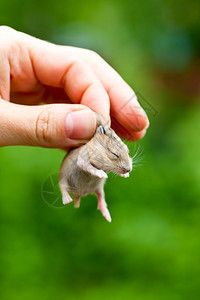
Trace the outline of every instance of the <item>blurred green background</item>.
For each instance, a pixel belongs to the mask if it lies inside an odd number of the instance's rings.
[[[1,0],[0,11],[0,23],[56,43],[83,47],[95,50],[109,62],[135,90],[149,116],[151,125],[145,138],[136,144],[143,146],[145,158],[142,166],[135,169],[129,179],[124,179],[114,175],[109,178],[105,187],[106,197],[113,221],[109,225],[96,209],[97,201],[94,196],[87,197],[81,204],[80,209],[76,210],[71,204],[63,208],[56,208],[47,204],[42,197],[42,189],[45,178],[52,174],[57,174],[64,155],[63,151],[23,147],[7,147],[0,150],[0,299],[103,299],[200,299],[200,141],[199,137],[200,127],[200,1],[149,0],[142,2],[138,0],[130,1],[76,1]]]

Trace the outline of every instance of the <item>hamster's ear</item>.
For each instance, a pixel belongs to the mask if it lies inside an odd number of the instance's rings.
[[[98,132],[102,134],[105,134],[105,131],[102,125],[100,125],[97,129]]]

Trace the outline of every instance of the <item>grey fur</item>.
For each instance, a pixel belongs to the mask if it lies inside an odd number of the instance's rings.
[[[63,196],[66,192],[70,192],[75,201],[88,194],[95,193],[100,194],[103,198],[103,187],[107,176],[105,172],[111,171],[118,174],[122,174],[129,173],[132,169],[132,160],[129,156],[129,151],[127,147],[111,128],[106,123],[100,115],[97,115],[97,129],[92,139],[86,144],[78,148],[72,149],[68,152],[64,159],[60,169],[59,183]],[[65,204],[71,202],[69,195],[69,201],[65,201]],[[103,127],[99,129],[100,125]]]

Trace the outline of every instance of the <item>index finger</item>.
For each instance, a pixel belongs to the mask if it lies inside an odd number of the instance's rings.
[[[98,55],[95,53],[91,54],[86,50],[82,49],[82,56],[92,68],[102,83],[106,90],[109,96],[110,100],[111,107],[111,111],[113,115],[121,125],[130,130],[137,132],[148,128],[149,124],[148,118],[145,112],[139,103],[135,94],[133,90],[122,78],[115,70]]]
[[[47,86],[63,88],[72,102],[85,105],[103,116],[106,122],[109,122],[110,108],[110,103],[108,95],[103,85],[97,76],[86,62],[80,58],[71,51],[70,47],[59,46],[31,37],[29,37],[30,42],[28,46],[34,73],[39,82]]]

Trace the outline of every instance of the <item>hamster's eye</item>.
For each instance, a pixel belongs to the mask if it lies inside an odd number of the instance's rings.
[[[105,134],[105,130],[104,130],[103,126],[100,125],[97,129],[98,132],[102,134]]]
[[[110,151],[112,155],[116,157],[117,158],[119,158],[119,156],[115,153],[111,151]]]

